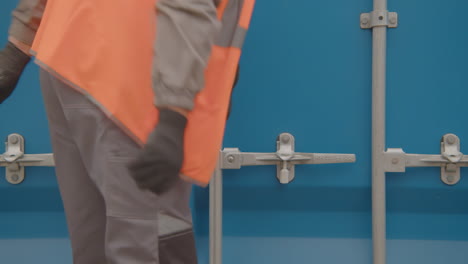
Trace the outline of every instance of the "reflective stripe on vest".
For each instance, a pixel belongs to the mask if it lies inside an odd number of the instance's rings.
[[[151,82],[151,76],[155,30],[155,13],[154,0],[126,1],[102,0],[49,0],[32,48],[40,65],[88,97],[97,105],[130,136],[142,145],[157,123],[158,113],[153,104],[154,95]],[[244,40],[249,24],[255,0],[221,0],[218,7],[218,16],[222,23],[222,30],[215,43],[205,74],[205,88],[197,95],[194,110],[189,114],[187,129],[185,135],[185,159],[182,171],[183,176],[200,185],[207,185],[216,166],[224,134],[225,122],[232,87]]]

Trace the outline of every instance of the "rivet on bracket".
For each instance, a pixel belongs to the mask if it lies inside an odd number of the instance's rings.
[[[385,27],[394,28],[398,27],[398,14],[395,12],[391,12],[379,10],[378,10],[367,13],[362,13],[360,16],[360,25],[362,29],[370,29],[376,27]]]

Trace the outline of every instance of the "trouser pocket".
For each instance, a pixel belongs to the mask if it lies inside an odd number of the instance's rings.
[[[193,229],[187,230],[161,237],[160,236],[159,243],[159,252],[160,264],[197,264],[197,256],[196,251],[195,240],[194,236]]]

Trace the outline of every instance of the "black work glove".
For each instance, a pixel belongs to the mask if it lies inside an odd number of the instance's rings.
[[[0,51],[0,103],[3,103],[11,94],[15,88],[24,69],[30,60],[30,57],[20,50],[12,43],[8,42],[5,48]]]
[[[182,167],[184,155],[184,133],[187,121],[183,115],[168,109],[160,109],[159,114],[159,121],[155,129],[150,135],[146,144],[137,156],[136,160],[130,163],[129,167],[131,175],[135,180],[139,188],[150,191],[156,194],[161,194],[169,190],[178,180],[180,171]]]

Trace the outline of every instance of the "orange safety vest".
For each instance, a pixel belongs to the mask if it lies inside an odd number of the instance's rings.
[[[87,96],[101,108],[106,114],[139,143],[143,144],[157,123],[158,113],[153,103],[154,99],[151,76],[155,30],[155,0],[122,1],[108,0],[48,0],[41,24],[32,47],[38,63],[44,68]],[[185,160],[181,174],[201,186],[207,185],[216,166],[223,137],[230,95],[241,52],[240,45],[250,22],[255,0],[222,0],[218,7],[218,17],[222,22],[222,42],[229,45],[214,45],[205,75],[205,88],[197,95],[194,110],[189,114],[185,137]],[[233,21],[228,21],[234,18],[236,25],[232,26]],[[233,17],[232,12],[237,12]]]

